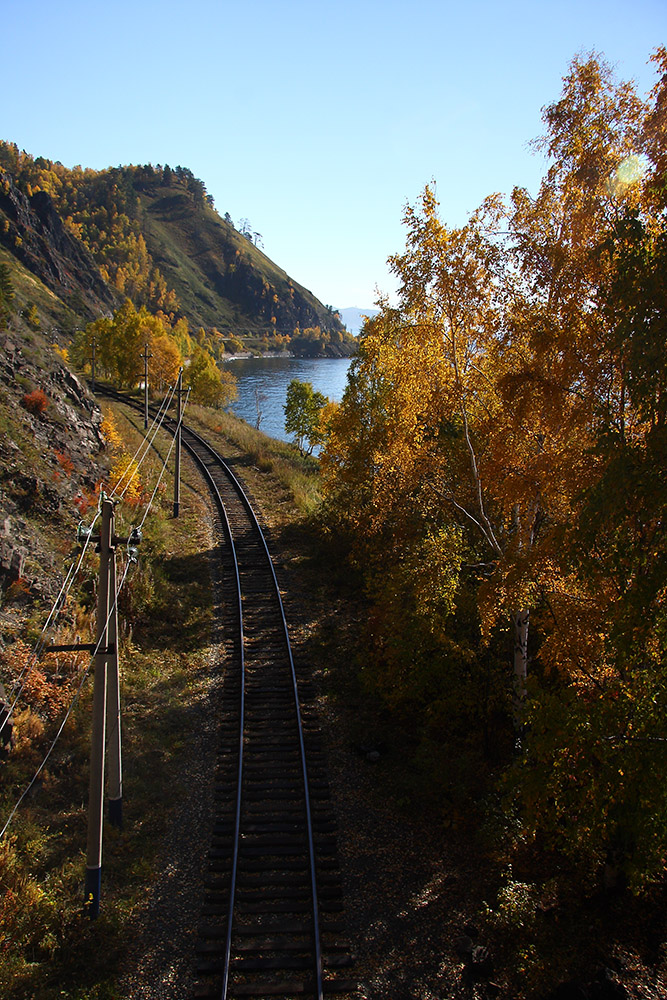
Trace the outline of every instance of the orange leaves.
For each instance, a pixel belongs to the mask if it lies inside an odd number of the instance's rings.
[[[81,518],[85,517],[89,510],[97,508],[99,502],[100,482],[94,490],[89,490],[82,486],[73,499],[74,504],[78,511]]]
[[[56,451],[55,456],[57,461],[64,473],[69,479],[72,475],[74,470],[74,464],[71,458],[67,453]]]
[[[18,736],[37,738],[43,731],[42,719],[58,717],[69,703],[74,689],[82,654],[50,654],[38,659],[29,645],[21,639],[4,648],[0,657],[3,678],[8,691],[13,683],[20,692],[20,699],[15,718]],[[21,731],[21,718],[25,723],[23,735]]]
[[[48,406],[48,398],[44,392],[40,389],[37,389],[25,394],[21,400],[21,404],[27,411],[36,416],[43,414]]]

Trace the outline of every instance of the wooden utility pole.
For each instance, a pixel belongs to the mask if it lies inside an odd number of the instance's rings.
[[[137,561],[137,547],[142,539],[141,527],[134,527],[127,538],[118,538],[114,533],[113,502],[104,495],[101,506],[102,527],[99,535],[91,535],[91,529],[79,527],[78,540],[81,545],[88,540],[95,541],[100,557],[97,612],[97,642],[48,646],[48,652],[88,650],[95,653],[87,848],[87,859],[85,881],[85,904],[90,917],[97,918],[100,909],[104,787],[105,783],[105,740],[109,759],[108,777],[109,819],[113,826],[122,827],[122,772],[120,691],[118,661],[118,629],[116,579],[116,545],[127,542],[127,555],[130,562]]]
[[[116,562],[114,549],[110,555],[109,564],[109,578],[110,608],[108,630],[107,689],[106,721],[107,737],[108,773],[107,788],[109,804],[109,820],[112,826],[122,828],[122,769],[120,688],[118,650],[118,620],[116,600]]]
[[[182,378],[183,368],[181,367],[179,371],[176,393],[177,393],[177,424],[175,448],[174,496],[173,511],[174,518],[179,517],[180,501],[180,475],[181,453],[181,431],[182,409]]]
[[[113,502],[105,497],[101,504],[102,525],[99,538],[100,561],[98,591],[96,649],[94,672],[93,708],[89,792],[87,855],[85,883],[85,901],[91,917],[96,918],[99,914],[100,903],[105,762],[105,742],[110,610],[115,603],[115,588],[111,592],[110,581],[110,562],[116,557],[113,542]]]
[[[148,353],[148,344],[146,343],[144,348],[144,352],[141,356],[144,361],[144,429],[148,429],[148,360],[153,355]]]

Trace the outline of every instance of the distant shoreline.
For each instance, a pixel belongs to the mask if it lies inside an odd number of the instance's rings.
[[[222,363],[238,360],[246,360],[250,358],[286,358],[298,360],[334,360],[351,359],[356,352],[352,351],[348,354],[334,354],[325,353],[310,355],[306,355],[296,354],[290,351],[274,352],[262,352],[249,351],[245,352],[238,352],[233,354],[225,355],[220,359]]]

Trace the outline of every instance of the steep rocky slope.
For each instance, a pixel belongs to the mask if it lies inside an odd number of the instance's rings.
[[[10,175],[5,173],[0,189],[0,244],[59,299],[70,306],[77,316],[89,319],[114,308],[120,299],[103,280],[98,267],[89,251],[64,225],[50,197],[42,190],[30,195],[21,191]]]
[[[62,556],[74,546],[77,521],[92,498],[104,464],[104,441],[100,432],[101,412],[85,386],[66,366],[44,339],[29,332],[15,330],[0,334],[0,592],[18,588],[37,596],[53,597],[60,580]]]

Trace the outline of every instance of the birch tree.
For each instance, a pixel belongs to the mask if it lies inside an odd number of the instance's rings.
[[[515,724],[526,720],[527,757],[516,765],[525,832],[540,830],[550,842],[589,859],[624,856],[639,878],[650,879],[667,859],[667,797],[660,776],[666,765],[667,668],[665,486],[667,434],[667,284],[667,177],[667,49],[653,55],[660,79],[646,102],[594,55],[573,60],[559,99],[544,109],[545,134],[538,144],[548,157],[545,177],[536,195],[516,188],[506,208],[495,196],[458,229],[443,224],[431,189],[406,214],[406,249],[390,260],[400,288],[397,308],[382,302],[380,314],[367,324],[322,460],[325,492],[332,521],[347,532],[357,564],[374,582],[373,630],[397,637],[398,627],[375,609],[384,600],[394,612],[409,593],[401,626],[417,642],[419,630],[408,631],[410,615],[437,637],[436,654],[446,660],[457,624],[453,609],[474,589],[482,635],[489,641],[511,621]],[[388,641],[380,651],[406,691],[417,686],[408,649],[392,661]]]
[[[512,666],[516,724],[527,677],[530,610],[535,594],[547,508],[555,489],[547,455],[557,435],[547,420],[514,408],[508,386],[512,378],[516,346],[506,335],[507,312],[517,288],[501,233],[506,224],[502,202],[490,198],[463,228],[449,228],[440,221],[434,193],[427,187],[417,207],[406,210],[406,252],[391,259],[391,266],[400,281],[398,310],[387,306],[368,324],[361,351],[323,459],[326,485],[335,494],[349,478],[368,477],[361,491],[363,510],[353,501],[350,510],[366,547],[371,539],[395,533],[399,547],[410,524],[426,535],[436,526],[455,525],[470,535],[480,582],[478,594],[482,628],[487,637],[505,615],[511,622],[514,636]],[[447,557],[460,567],[460,552],[443,541]],[[366,412],[357,394],[366,391]]]

